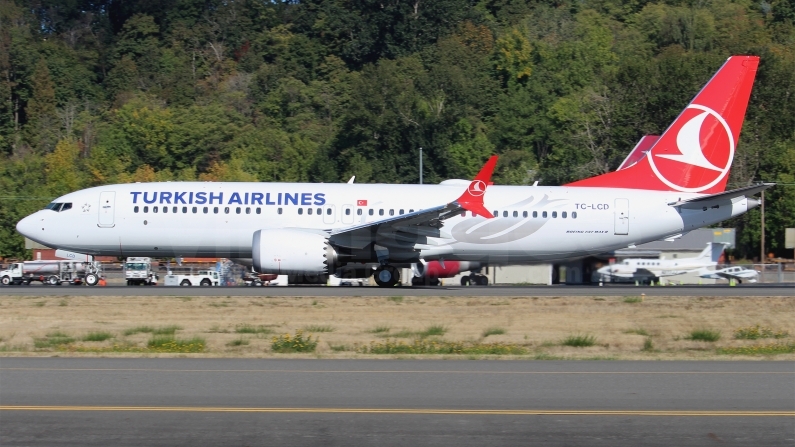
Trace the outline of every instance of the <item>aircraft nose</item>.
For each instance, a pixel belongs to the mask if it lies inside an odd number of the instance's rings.
[[[16,229],[19,233],[28,238],[31,238],[35,231],[36,225],[35,219],[34,215],[30,215],[17,222]]]

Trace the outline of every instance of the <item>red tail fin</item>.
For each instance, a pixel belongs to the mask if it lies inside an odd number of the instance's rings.
[[[456,200],[464,209],[487,218],[495,217],[483,206],[483,197],[487,188],[491,183],[491,177],[497,162],[498,156],[493,155],[485,164],[475,178],[470,184],[466,191]]]
[[[736,147],[759,61],[758,56],[732,56],[725,63],[652,147],[641,161],[628,168],[575,182],[566,186],[607,187],[704,193],[711,194],[724,191]]]

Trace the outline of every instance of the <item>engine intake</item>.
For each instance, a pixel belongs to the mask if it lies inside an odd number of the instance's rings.
[[[338,263],[338,254],[328,242],[328,238],[325,234],[302,229],[269,229],[256,231],[253,236],[252,257],[254,269],[260,273],[287,274],[326,274],[335,270]]]

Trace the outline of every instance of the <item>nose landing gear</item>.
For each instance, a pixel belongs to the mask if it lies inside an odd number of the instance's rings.
[[[376,269],[374,273],[374,279],[376,283],[379,287],[392,287],[396,285],[400,280],[400,275],[399,270],[389,265],[385,265]]]

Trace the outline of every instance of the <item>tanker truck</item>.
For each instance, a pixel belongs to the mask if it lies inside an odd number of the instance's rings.
[[[16,285],[23,284],[28,285],[33,281],[39,281],[45,284],[54,285],[60,285],[64,283],[77,284],[85,283],[91,286],[98,284],[101,274],[101,263],[96,261],[86,262],[53,260],[49,261],[27,261],[14,263],[7,269],[0,272],[0,282],[4,285]]]

